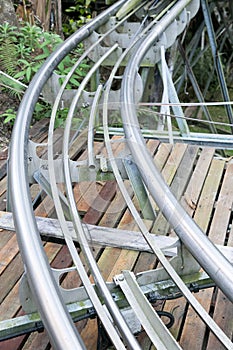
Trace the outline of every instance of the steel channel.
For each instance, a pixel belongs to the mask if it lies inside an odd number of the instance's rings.
[[[27,90],[20,105],[12,134],[9,158],[9,182],[10,198],[21,255],[23,259],[28,277],[28,280],[44,325],[48,332],[52,345],[57,349],[81,349],[85,348],[81,338],[76,330],[63,302],[58,288],[52,275],[41,241],[35,219],[32,206],[27,173],[27,154],[28,134],[33,112],[37,101],[44,85],[56,67],[66,55],[93,31],[108,20],[125,2],[125,0],[119,1],[83,27],[63,43],[46,61],[38,72],[34,77]]]
[[[231,301],[233,301],[233,267],[229,262],[212,243],[189,216],[177,201],[166,184],[155,166],[149,153],[146,149],[144,140],[142,136],[137,118],[134,97],[131,88],[135,83],[136,75],[142,59],[145,53],[162,33],[170,23],[177,15],[190,1],[186,0],[180,0],[171,12],[163,18],[138,49],[137,54],[132,57],[123,78],[121,102],[121,108],[125,132],[128,144],[134,158],[140,169],[141,174],[151,193],[163,213],[175,230],[177,234],[193,255],[210,276]]]
[[[98,111],[98,105],[101,95],[103,89],[103,85],[99,85],[96,92],[93,102],[92,107],[90,113],[89,123],[88,128],[88,165],[90,169],[95,169],[95,164],[93,147],[94,139],[94,131],[95,117]]]
[[[124,270],[121,274],[114,277],[114,280],[118,286],[119,285],[123,292],[131,307],[140,321],[144,329],[154,345],[160,350],[182,350],[182,349],[153,308],[152,306],[137,283],[135,275],[130,271]]]

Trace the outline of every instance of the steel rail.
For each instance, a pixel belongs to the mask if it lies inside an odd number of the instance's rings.
[[[53,346],[57,349],[84,349],[85,347],[80,336],[74,327],[65,305],[61,298],[59,289],[56,284],[42,246],[32,208],[27,180],[27,151],[28,133],[30,122],[35,105],[43,86],[54,69],[70,50],[113,15],[125,1],[121,0],[76,33],[61,46],[46,62],[33,80],[26,93],[19,110],[13,133],[10,155],[10,176],[11,198],[15,224],[21,251],[26,269],[28,280],[44,324],[49,334]],[[123,319],[104,282],[97,267],[96,263],[88,244],[87,238],[77,211],[72,188],[69,163],[69,140],[71,125],[75,107],[83,89],[91,74],[100,65],[99,61],[84,80],[76,96],[73,100],[67,119],[63,145],[63,156],[65,183],[70,210],[77,236],[98,288],[105,300],[105,304],[114,321],[110,318],[90,282],[74,244],[67,226],[57,186],[53,155],[53,134],[56,112],[65,87],[71,76],[80,63],[80,59],[72,69],[65,80],[54,104],[49,128],[48,157],[50,179],[54,202],[67,245],[73,258],[74,263],[98,314],[117,349],[125,348],[115,327],[116,325],[128,347],[132,349],[140,349],[139,345]],[[205,322],[210,323],[210,327],[224,345],[229,349],[233,348],[229,340],[208,315],[203,314],[198,303],[192,300],[193,296],[188,294],[187,290],[180,283],[179,277],[170,266],[163,254],[149,237],[149,233],[136,210],[131,203],[131,199],[125,194],[126,201],[134,214],[136,221],[149,244],[167,270],[184,293],[198,311]],[[89,149],[92,153],[92,146],[93,138],[91,133],[95,108],[102,88],[98,87],[94,100],[89,125],[90,130],[88,141]],[[131,74],[123,82],[123,97],[125,97],[125,89],[129,81],[135,81],[135,67],[127,67],[125,72]],[[153,34],[153,27],[156,19],[132,41],[133,48],[150,28]],[[110,142],[107,124],[107,119],[103,119],[108,149]],[[131,130],[140,134],[135,114],[130,121],[134,120],[136,123]],[[114,172],[119,172],[114,157],[109,156],[112,163],[116,168]],[[175,6],[178,7],[191,1],[179,0]],[[93,153],[89,158],[89,165],[94,166]],[[172,7],[169,14],[163,18],[172,17],[174,11]],[[113,70],[107,89],[109,92],[110,82],[114,75]],[[151,182],[152,186],[159,181],[156,174],[156,180]],[[105,117],[107,118],[107,108],[104,103]],[[134,107],[130,106],[130,113],[134,113]],[[132,93],[130,102],[134,103],[134,97]],[[139,147],[145,143],[140,138]],[[131,64],[136,62],[140,64],[140,60],[128,62]],[[117,174],[118,181],[124,183]],[[82,57],[87,56],[88,49]],[[133,141],[138,138],[134,134]],[[146,150],[142,150],[142,154],[146,154]],[[141,164],[137,159],[137,163],[141,168]],[[136,49],[136,56],[140,55]],[[162,27],[159,22],[159,31]],[[102,37],[93,47],[101,41]],[[141,43],[137,49],[141,49]],[[107,92],[105,96],[107,104]],[[110,156],[112,151],[108,150]],[[126,50],[123,55],[130,50]]]
[[[107,55],[114,51],[119,46],[115,44],[91,69],[83,80],[71,104],[66,121],[63,144],[63,161],[65,181],[67,196],[71,214],[77,237],[84,255],[89,266],[97,287],[108,309],[123,338],[131,349],[140,349],[138,343],[129,328],[112,297],[100,272],[89,245],[78,213],[72,187],[69,163],[69,139],[72,120],[76,106],[83,90],[91,77],[105,59]],[[105,324],[105,320],[103,317],[101,320],[109,334],[111,338],[113,334]]]
[[[115,306],[115,303],[110,301],[110,299],[106,299],[108,291],[105,285],[99,282],[100,278],[98,271],[95,267],[95,262],[91,253],[84,233],[82,229],[79,218],[76,212],[76,205],[73,196],[72,187],[69,181],[70,177],[69,171],[68,154],[69,137],[68,136],[70,130],[72,117],[78,100],[81,93],[82,89],[85,85],[85,80],[88,81],[88,77],[85,78],[80,87],[79,91],[74,99],[69,112],[67,120],[68,120],[65,133],[63,151],[64,171],[65,173],[67,193],[69,198],[70,206],[76,229],[82,248],[86,254],[89,264],[92,260],[91,268],[93,273],[97,280],[97,286],[103,291],[102,294],[106,300],[106,304],[110,307],[112,316],[115,318],[116,322],[123,333],[129,345],[134,349],[136,345],[134,336],[133,339],[130,332],[126,333],[127,325],[123,322],[118,310]],[[117,311],[118,314],[116,318]]]
[[[117,25],[106,33],[95,43],[87,50],[83,54],[78,61],[70,71],[62,85],[54,103],[52,112],[51,117],[51,122],[54,123],[55,118],[56,114],[64,89],[75,70],[81,62],[95,46],[97,46],[110,33],[124,22],[124,20],[120,20]],[[60,200],[57,190],[54,184],[55,182],[55,178],[54,167],[50,172],[50,179],[55,205],[57,207],[57,212],[59,219],[62,224],[63,231],[66,232],[67,245],[69,246],[75,263],[78,267],[79,262],[79,258],[76,256],[75,251],[67,236],[68,233],[63,216],[62,210],[60,204],[56,205]],[[114,311],[118,314],[117,320],[120,327],[126,335],[125,338],[129,339],[128,342],[130,341],[130,346],[135,349],[139,346],[138,345],[135,339],[132,335],[130,331],[126,332],[128,327],[118,310]],[[113,329],[111,332],[111,327],[104,320],[103,312],[99,311],[98,313],[103,323],[110,333],[110,337],[111,337],[116,346],[120,348],[119,340],[115,340],[116,337]],[[73,104],[74,108],[71,107],[69,114],[71,119],[73,115],[74,109],[77,102],[85,85],[85,78],[77,93]],[[52,148],[52,139],[53,127],[51,125],[49,135],[49,160],[50,168],[53,163]],[[94,106],[97,102],[101,92],[101,88],[99,88],[94,99],[96,102],[93,101],[93,110],[94,110]],[[94,305],[96,305],[97,310],[101,309],[101,306],[97,307],[98,303],[91,293],[90,300],[95,300]],[[92,137],[88,137],[88,148],[90,152],[90,145],[92,142]],[[88,156],[89,162],[89,166],[94,164],[91,156]],[[89,126],[89,130],[92,123],[92,118],[90,116]],[[109,303],[113,305],[111,309],[116,309],[115,304]],[[83,245],[84,247],[88,245],[86,241]],[[105,289],[105,294],[108,294],[108,289]],[[90,76],[96,68],[89,73]],[[79,232],[81,226],[77,225],[75,226],[79,228]],[[85,277],[82,273],[83,278],[82,278],[85,282]],[[91,287],[87,285],[87,290]],[[94,115],[94,111],[90,113]],[[82,232],[81,237],[84,237],[83,234]],[[137,10],[137,7],[133,12]]]
[[[58,217],[64,236],[67,245],[75,265],[85,287],[91,301],[96,310],[97,313],[105,328],[109,331],[109,335],[113,343],[117,349],[124,349],[125,347],[117,331],[109,317],[89,279],[82,262],[78,254],[73,241],[71,238],[67,223],[65,218],[56,183],[56,177],[53,156],[53,134],[55,119],[55,115],[52,116],[50,121],[49,132],[48,149],[49,155],[48,159],[49,163],[49,173],[53,199],[54,199],[54,203]],[[107,57],[112,52],[117,48],[117,44],[104,55],[98,63],[94,65],[80,85],[78,91],[73,100],[67,119],[69,122],[72,118],[76,104],[86,84],[94,72]],[[63,160],[64,164],[64,171],[66,187],[69,194],[70,188],[70,176],[66,177],[67,168],[69,172],[69,163],[65,162],[69,159],[68,155],[69,143],[69,137],[66,136],[66,130],[65,128],[64,141],[66,144],[64,156],[66,160]],[[84,234],[80,218],[73,222],[80,245],[83,247],[83,251],[88,248],[88,243],[86,241],[82,244],[82,238]],[[72,191],[72,184],[71,186],[71,193]]]
[[[10,198],[19,245],[22,257],[27,273],[29,284],[38,307],[44,325],[47,330],[53,346],[57,349],[83,349],[84,345],[81,338],[75,328],[65,305],[61,298],[61,296],[52,274],[46,257],[44,252],[39,234],[34,215],[30,196],[29,185],[27,179],[27,150],[29,126],[35,106],[44,85],[53,71],[66,55],[93,31],[108,20],[125,2],[125,0],[119,1],[83,27],[64,42],[46,61],[34,77],[27,90],[20,105],[17,116],[12,135],[9,158],[9,180]]]
[[[181,0],[159,23],[149,34],[137,51],[137,55],[132,56],[123,78],[121,98],[121,109],[125,133],[128,145],[135,161],[139,167],[142,177],[152,196],[155,200],[163,213],[173,227],[179,237],[192,254],[229,299],[233,302],[233,267],[229,262],[212,243],[185,211],[177,201],[164,181],[153,162],[151,157],[145,146],[144,140],[142,136],[136,114],[136,108],[133,94],[130,87],[134,86],[140,63],[145,53],[162,33],[181,9],[191,1],[185,0]]]
[[[196,299],[185,285],[181,279],[171,265],[167,260],[162,252],[151,239],[149,232],[146,226],[142,220],[132,201],[132,200],[124,184],[123,180],[121,176],[111,148],[111,141],[109,136],[108,127],[108,111],[107,107],[108,103],[108,97],[110,92],[110,88],[114,77],[120,65],[120,60],[124,58],[122,56],[113,68],[107,83],[104,93],[103,116],[103,123],[105,142],[108,154],[113,171],[119,187],[130,211],[134,218],[143,236],[165,269],[171,277],[178,287],[183,294],[206,324],[218,338],[222,344],[229,349],[233,349],[233,346],[230,340],[209,315]],[[133,55],[137,56],[138,52],[137,50]],[[138,50],[142,49],[139,46]],[[124,53],[126,56],[127,52]]]

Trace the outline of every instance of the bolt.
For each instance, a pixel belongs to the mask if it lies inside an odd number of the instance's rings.
[[[118,281],[120,281],[120,282],[124,280],[124,276],[123,275],[119,275],[118,277]]]

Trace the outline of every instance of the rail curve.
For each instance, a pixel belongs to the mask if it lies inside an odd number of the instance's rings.
[[[113,297],[114,288],[120,288],[154,345],[159,349],[177,349],[181,348],[152,308],[140,287],[158,280],[158,271],[149,271],[135,276],[129,271],[124,271],[109,284],[104,281],[96,262],[88,241],[91,230],[83,225],[76,206],[72,183],[86,177],[96,179],[98,172],[106,173],[110,168],[130,211],[144,238],[164,268],[162,278],[172,280],[210,329],[227,349],[233,349],[233,344],[230,340],[202,307],[182,280],[184,254],[191,260],[195,271],[199,271],[201,266],[232,303],[233,299],[233,268],[231,263],[207,237],[182,208],[161,176],[148,152],[137,115],[137,107],[143,95],[148,68],[159,62],[164,88],[163,101],[165,105],[169,94],[177,119],[181,135],[194,142],[233,147],[233,137],[213,136],[206,140],[192,136],[189,131],[186,122],[182,120],[182,112],[175,89],[169,80],[165,58],[165,50],[171,47],[186,28],[189,22],[196,14],[200,5],[199,0],[179,0],[171,2],[163,1],[153,3],[145,1],[120,0],[81,28],[63,43],[45,62],[30,84],[20,105],[12,136],[9,161],[9,177],[10,201],[22,257],[25,265],[26,279],[33,301],[28,308],[31,312],[35,309],[39,311],[44,326],[48,332],[52,345],[57,349],[85,349],[85,344],[76,329],[59,286],[59,273],[52,270],[45,255],[31,201],[29,182],[34,181],[38,169],[44,187],[53,199],[60,228],[73,260],[73,269],[79,274],[85,290],[76,290],[72,299],[82,293],[91,303],[116,349],[141,349],[137,340]],[[85,51],[67,76],[54,97],[48,134],[48,160],[37,159],[35,148],[29,139],[29,130],[35,106],[45,85],[60,62],[81,42],[84,42]],[[127,161],[136,165],[137,175],[144,189],[144,194],[149,193],[174,229],[179,239],[174,242],[180,255],[170,263],[152,238],[139,212],[135,207],[124,183],[125,176],[133,181]],[[88,56],[94,63],[71,98],[64,129],[62,151],[58,158],[54,146],[54,128],[57,111],[63,100],[66,92],[66,87],[75,71]],[[72,130],[72,122],[78,106],[90,105],[87,132],[88,155],[86,161],[79,163],[71,160],[69,153],[73,138]],[[120,141],[125,146],[122,159],[115,158],[110,134],[112,117],[108,110],[120,112],[125,134]],[[95,159],[93,151],[93,134],[98,113],[108,155],[104,159]],[[111,71],[106,81],[100,81],[98,73],[103,64],[111,66]],[[94,280],[93,285],[77,251],[74,241],[78,241],[87,266]],[[71,220],[75,233],[75,240],[72,236],[67,220]],[[95,91],[86,92],[95,76]],[[154,212],[149,202],[146,210],[153,218]],[[168,139],[174,139],[168,126]],[[114,83],[121,88],[114,90]],[[61,192],[61,182],[65,186]],[[134,21],[128,21],[134,15]]]

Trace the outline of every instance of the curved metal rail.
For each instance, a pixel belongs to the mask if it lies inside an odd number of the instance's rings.
[[[81,279],[92,305],[116,348],[123,349],[126,345],[131,349],[139,349],[140,347],[112,296],[111,291],[102,277],[88,243],[88,234],[84,229],[76,206],[72,184],[73,178],[78,176],[72,171],[78,164],[73,164],[69,156],[72,120],[85,88],[102,63],[111,61],[110,57],[115,54],[115,62],[108,80],[104,86],[99,84],[91,106],[88,135],[88,156],[84,164],[90,171],[95,171],[97,166],[93,153],[93,132],[95,115],[102,103],[104,138],[112,170],[125,200],[144,238],[176,285],[215,335],[227,349],[233,349],[231,341],[203,309],[183,282],[173,265],[168,262],[161,249],[156,245],[134,205],[126,188],[113,152],[109,131],[109,117],[108,108],[114,102],[121,111],[127,144],[134,161],[137,165],[144,183],[163,213],[172,225],[181,241],[232,302],[233,292],[233,267],[229,262],[201,231],[176,200],[155,167],[146,147],[137,118],[136,105],[142,93],[142,80],[139,75],[139,68],[148,58],[153,48],[158,62],[164,49],[171,46],[179,34],[183,32],[188,22],[198,11],[199,1],[181,0],[172,2],[149,20],[147,16],[134,34],[126,47],[122,49],[119,43],[111,43],[110,34],[126,22],[133,13],[137,15],[147,7],[147,3],[136,2],[131,10],[131,1],[121,0],[79,30],[51,55],[34,78],[28,89],[20,106],[12,137],[9,165],[11,204],[20,247],[30,288],[44,325],[48,332],[53,346],[57,349],[81,349],[86,347],[74,326],[56,281],[45,256],[33,211],[30,197],[28,179],[28,132],[34,108],[43,87],[55,68],[69,52],[85,39],[93,36],[98,39],[92,42],[67,76],[56,97],[51,115],[48,140],[48,172],[51,192],[63,235],[74,262],[74,268]],[[140,275],[135,281],[131,273],[125,272],[114,278],[114,285],[119,285],[152,341],[160,349],[179,349],[180,347],[157,316],[140,290]],[[53,146],[54,127],[56,114],[63,97],[66,86],[76,69],[86,57],[108,40],[110,48],[105,51],[92,67],[72,99],[66,121],[60,167],[61,174],[56,173],[56,161]],[[94,279],[95,287],[90,282],[89,277],[77,252],[66,219],[68,215],[72,220],[75,232],[87,265]],[[111,89],[114,79],[122,80],[120,104],[111,100]],[[123,77],[116,76],[120,65],[126,66]],[[106,32],[96,36],[96,30],[105,24]],[[66,195],[61,194],[59,184],[64,179]],[[181,132],[187,133],[186,124],[179,121]],[[178,30],[173,38],[169,41],[169,31]],[[176,92],[172,89],[172,102],[177,103]],[[154,4],[150,4],[146,11],[151,12]],[[162,73],[167,74],[167,69],[162,66]],[[111,16],[117,16],[119,20],[113,20]],[[132,86],[138,87],[138,91],[133,90]],[[164,91],[167,88],[165,78]],[[168,98],[165,92],[164,101]],[[179,105],[178,112],[182,113]]]

